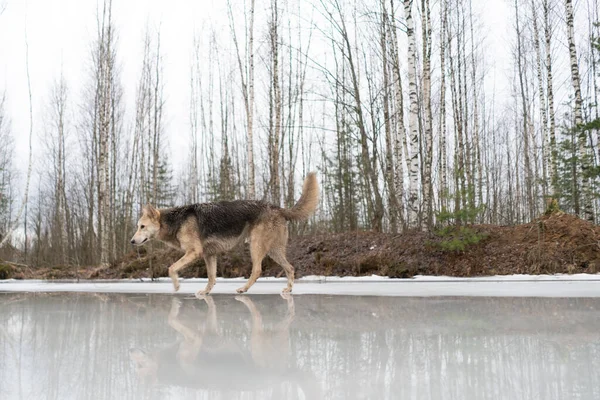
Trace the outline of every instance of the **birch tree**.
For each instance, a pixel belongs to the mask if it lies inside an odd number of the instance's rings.
[[[533,41],[536,57],[536,67],[538,98],[542,128],[543,158],[543,195],[546,196],[548,190],[547,179],[549,174],[550,182],[554,181],[554,171],[552,167],[550,168],[550,172],[548,175],[548,166],[552,165],[551,155],[554,150],[552,148],[552,143],[548,143],[549,139],[548,126],[548,121],[545,92],[543,84],[542,63],[542,56],[540,42],[540,36],[538,22],[538,14],[537,7],[535,0],[531,0],[532,19],[533,27]]]
[[[557,180],[557,153],[555,109],[554,102],[554,95],[552,65],[551,40],[552,34],[550,18],[550,7],[549,0],[542,0],[544,28],[544,37],[546,61],[546,87],[548,102],[549,132],[550,157],[551,181],[554,196],[558,193]]]
[[[515,21],[517,46],[515,58],[517,58],[517,71],[521,100],[521,108],[523,148],[525,173],[525,185],[526,197],[530,220],[535,218],[533,191],[534,181],[530,158],[531,152],[531,134],[529,128],[530,114],[529,116],[528,101],[526,90],[524,57],[523,40],[523,33],[521,29],[520,17],[518,1],[515,0],[514,6],[515,14]]]
[[[474,158],[473,167],[476,171],[473,175],[477,177],[475,184],[473,189],[475,193],[473,206],[476,208],[483,203],[483,188],[482,169],[480,139],[481,134],[480,129],[480,113],[479,108],[480,100],[477,89],[479,84],[478,80],[477,65],[477,50],[475,44],[474,23],[472,5],[472,0],[469,0],[469,21],[470,33],[471,55],[471,76],[473,112],[473,136]]]
[[[441,191],[440,196],[440,205],[441,211],[446,211],[447,205],[448,190],[447,171],[447,141],[446,137],[447,133],[446,128],[446,50],[447,43],[448,5],[447,0],[443,0],[441,6],[440,46],[440,89],[439,136],[439,161],[440,187]]]
[[[423,202],[425,209],[425,217],[427,229],[433,227],[433,197],[432,174],[433,150],[432,114],[431,103],[431,64],[432,34],[430,4],[429,0],[421,0],[422,16],[422,27],[423,81],[423,87],[424,119],[423,123],[424,127],[423,132],[424,139],[423,164]]]
[[[9,119],[5,111],[5,106],[6,96],[4,92],[0,98],[0,142],[3,144],[0,148],[0,241],[4,241],[4,238],[7,237],[13,218],[12,212],[15,193],[13,192],[15,175],[14,174],[14,168],[12,162],[12,156],[14,152],[14,144],[11,132]]]
[[[398,222],[397,220],[399,205],[396,192],[396,186],[394,180],[394,174],[395,168],[393,143],[394,143],[391,124],[391,112],[390,97],[391,87],[389,74],[388,45],[390,41],[388,37],[389,25],[387,10],[385,0],[381,0],[381,5],[380,43],[382,58],[383,90],[383,112],[385,136],[385,174],[388,196],[388,213],[390,221],[390,230],[395,233],[398,232]]]
[[[279,77],[279,35],[278,6],[276,0],[271,0],[271,14],[269,24],[270,54],[272,59],[271,70],[271,79],[269,117],[269,151],[269,169],[270,173],[269,184],[269,189],[271,201],[278,206],[281,202],[281,186],[279,170],[280,156],[281,123],[282,117],[282,98]]]
[[[14,218],[14,220],[9,222],[9,226],[4,235],[0,240],[0,248],[2,248],[8,241],[10,237],[17,227],[20,222],[21,217],[25,211],[24,227],[25,235],[25,258],[27,254],[27,208],[32,170],[33,164],[32,160],[33,154],[32,146],[33,128],[33,104],[31,84],[29,69],[29,52],[27,34],[27,28],[25,31],[25,58],[29,107],[29,148],[28,165],[24,193],[22,202]],[[0,106],[0,112],[3,110],[5,96],[3,94],[2,103]]]
[[[583,123],[581,87],[578,61],[574,35],[574,20],[572,0],[565,0],[565,4],[567,31],[567,36],[569,51],[571,78],[574,94],[574,106],[573,110],[574,116],[574,128],[577,132],[581,127]],[[585,219],[592,221],[594,220],[590,189],[590,185],[588,173],[589,163],[588,147],[586,144],[586,136],[579,133],[577,142],[578,142],[580,178],[575,179],[577,186],[581,180],[581,189],[583,205],[583,215]],[[579,196],[576,196],[576,213],[580,213],[579,206]]]
[[[255,198],[256,194],[255,183],[254,140],[254,99],[255,95],[254,90],[254,26],[255,0],[250,0],[250,9],[248,10],[249,22],[245,32],[246,44],[246,51],[244,55],[244,61],[242,61],[242,56],[236,32],[231,2],[228,0],[228,7],[229,21],[237,56],[238,65],[242,89],[242,95],[244,102],[244,106],[246,113],[247,147],[247,173],[248,179],[246,196],[249,198]]]
[[[416,44],[414,24],[412,14],[413,0],[404,0],[404,8],[406,24],[406,32],[408,40],[407,60],[408,66],[408,86],[410,103],[409,108],[410,151],[409,168],[409,173],[408,222],[408,227],[420,227],[418,196],[419,172],[419,134],[417,84],[416,61]]]
[[[395,158],[393,176],[394,174],[394,189],[396,196],[397,206],[389,211],[392,213],[397,213],[401,224],[404,229],[406,223],[403,210],[404,206],[403,202],[404,186],[404,160],[408,161],[407,147],[406,138],[407,138],[404,120],[404,104],[402,78],[400,64],[400,54],[397,33],[394,0],[390,0],[390,9],[386,24],[389,41],[388,46],[390,50],[390,61],[393,79],[394,107],[393,117],[394,136],[393,134],[394,147],[393,147]],[[406,157],[402,156],[406,153]]]
[[[93,98],[93,107],[90,113],[89,127],[91,128],[91,149],[95,155],[93,159],[95,171],[91,178],[91,183],[96,182],[96,219],[97,263],[107,265],[115,256],[114,231],[116,182],[117,155],[120,129],[120,107],[121,89],[118,80],[116,61],[116,44],[112,14],[112,0],[106,0],[99,11],[97,25],[97,35],[93,57],[94,73],[93,77],[94,81],[92,92]],[[93,209],[94,202],[90,201],[90,214]],[[94,217],[89,215],[91,225]]]
[[[66,147],[67,141],[67,111],[68,91],[65,77],[61,74],[59,80],[55,83],[51,93],[50,102],[50,117],[48,122],[49,130],[45,135],[52,162],[49,171],[49,179],[52,185],[49,189],[51,202],[54,206],[50,212],[52,216],[50,227],[52,254],[53,260],[59,264],[66,265],[68,261],[69,245],[71,236],[70,232],[71,222],[66,191],[67,179]]]

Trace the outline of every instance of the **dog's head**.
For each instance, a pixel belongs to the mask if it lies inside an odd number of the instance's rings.
[[[143,244],[149,240],[156,237],[160,228],[160,211],[150,205],[146,205],[143,209],[142,215],[137,224],[138,229],[131,240],[131,244],[138,246]]]

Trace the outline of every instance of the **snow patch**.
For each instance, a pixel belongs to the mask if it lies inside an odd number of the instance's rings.
[[[515,275],[461,278],[442,276],[418,276],[408,279],[389,278],[375,275],[360,277],[350,277],[308,276],[298,279],[294,288],[294,294],[352,295],[377,296],[433,297],[452,296],[517,297],[600,297],[600,274],[557,274],[555,275]],[[74,282],[70,281],[12,280],[0,281],[0,292],[85,292],[118,293],[156,293],[173,294],[173,288],[170,278],[161,278],[153,281],[149,279],[103,281],[99,280]],[[249,294],[279,294],[285,285],[286,278],[263,277],[249,290]],[[212,293],[219,294],[237,294],[235,290],[246,281],[242,278],[218,278]],[[195,278],[193,279],[181,279],[182,283],[180,293],[191,294],[204,288],[207,279]]]

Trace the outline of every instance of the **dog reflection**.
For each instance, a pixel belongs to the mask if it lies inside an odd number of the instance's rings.
[[[272,398],[281,398],[282,383],[288,382],[300,387],[306,398],[318,398],[318,387],[314,378],[308,374],[290,366],[289,329],[295,317],[294,301],[290,294],[281,294],[287,304],[286,316],[272,328],[266,329],[259,311],[251,299],[245,296],[238,296],[234,298],[245,305],[251,316],[251,328],[248,348],[238,341],[228,340],[222,333],[217,320],[217,312],[213,298],[209,296],[201,296],[208,307],[206,321],[199,327],[194,327],[180,319],[181,301],[174,297],[168,319],[168,324],[184,338],[165,349],[149,353],[139,349],[132,349],[129,354],[135,365],[137,373],[141,380],[147,383],[172,385],[212,390],[235,391],[250,391],[266,389],[274,389]]]

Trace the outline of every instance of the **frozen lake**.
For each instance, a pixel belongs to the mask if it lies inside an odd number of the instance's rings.
[[[303,294],[286,299],[274,294],[216,294],[200,300],[188,294],[139,293],[0,292],[0,399],[417,399],[600,399],[600,298],[504,297],[443,297],[361,296]],[[15,286],[0,284],[0,291]],[[303,283],[295,287],[302,292]],[[282,289],[279,283],[272,290]]]

